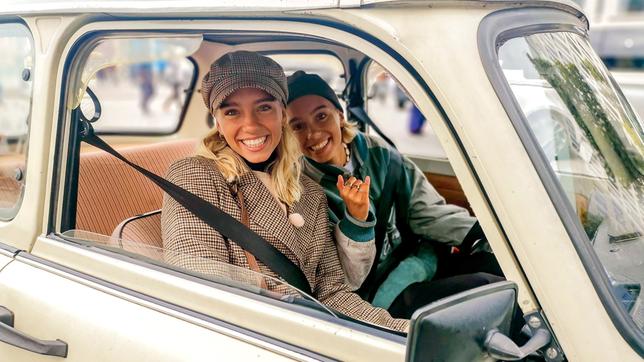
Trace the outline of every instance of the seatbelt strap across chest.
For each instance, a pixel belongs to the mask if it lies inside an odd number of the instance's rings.
[[[133,163],[125,158],[95,134],[91,125],[87,122],[83,122],[82,139],[87,143],[109,153],[133,168],[153,182],[171,197],[201,220],[228,239],[232,240],[242,248],[253,255],[292,286],[309,295],[313,294],[311,288],[302,270],[270,243],[233,217],[217,207],[177,185]]]

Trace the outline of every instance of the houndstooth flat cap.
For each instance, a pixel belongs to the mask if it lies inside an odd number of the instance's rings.
[[[285,105],[288,97],[288,88],[285,74],[281,66],[271,58],[249,51],[236,51],[225,54],[213,62],[210,67],[210,71],[203,77],[201,90],[204,103],[212,114],[229,95],[242,88],[255,88],[263,90]]]

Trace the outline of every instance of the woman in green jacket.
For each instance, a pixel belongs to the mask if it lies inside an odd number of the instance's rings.
[[[289,94],[287,113],[289,125],[295,134],[306,157],[303,162],[303,172],[322,185],[328,200],[330,221],[346,235],[355,235],[357,230],[370,237],[352,238],[353,244],[337,239],[340,258],[350,284],[358,287],[367,280],[368,286],[362,285],[361,294],[377,306],[388,308],[390,312],[409,317],[415,308],[447,295],[502,279],[486,273],[467,274],[473,272],[469,257],[473,244],[486,245],[483,234],[475,218],[470,216],[466,209],[446,203],[413,162],[379,139],[360,132],[351,124],[347,122],[336,94],[319,76],[299,71],[288,78]],[[395,186],[395,207],[386,220],[377,220],[383,230],[379,256],[375,256],[376,244],[373,237],[376,226],[375,215],[384,215],[376,208],[382,198],[385,181],[391,174],[392,167],[400,167],[398,181]],[[445,256],[451,261],[437,262],[436,245],[446,245],[438,248],[448,250],[453,246],[461,248],[466,258]],[[482,269],[502,274],[491,253],[486,253],[487,265]],[[375,270],[385,270],[385,276],[374,278],[375,272],[367,278],[373,264]],[[432,281],[439,267],[438,273],[450,277],[437,281]],[[410,250],[401,261],[396,250]],[[357,247],[361,239],[365,244]],[[364,255],[374,255],[366,260]]]

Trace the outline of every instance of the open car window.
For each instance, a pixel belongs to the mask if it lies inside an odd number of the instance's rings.
[[[411,157],[426,159],[438,159],[443,160],[447,158],[445,153],[436,135],[422,113],[408,96],[406,92],[391,74],[379,64],[372,61],[368,66],[366,74],[366,87],[365,91],[367,96],[366,109],[371,119],[394,143],[400,152]],[[370,132],[370,134],[378,136],[377,132]]]
[[[123,255],[122,259],[142,264],[149,263],[162,272],[164,268],[248,292],[299,305],[304,301],[307,306],[343,320],[351,319],[330,310],[319,302],[279,280],[267,277],[243,268],[206,258],[165,249],[159,220],[138,238],[121,237],[117,230],[124,222],[154,212],[161,213],[164,192],[146,178],[106,152],[96,150],[81,143],[77,157],[77,177],[71,180],[70,194],[77,193],[67,200],[69,207],[64,210],[74,214],[64,215],[61,224],[61,236],[83,245],[89,245]],[[124,120],[119,116],[110,116],[109,111],[124,112],[108,97],[115,94],[121,97],[121,80],[113,81],[110,72],[120,72],[129,78],[127,71],[149,63],[153,71],[160,60],[168,63],[186,61],[190,58],[203,67],[222,53],[221,44],[207,41],[195,52],[189,47],[182,48],[182,57],[164,58],[157,53],[147,56],[122,59],[117,65],[121,70],[98,64],[98,69],[83,86],[94,93],[102,108],[102,114],[92,125],[97,131],[116,130],[123,124],[133,127],[141,125],[141,118],[137,116]],[[151,137],[140,137],[134,131],[126,137],[111,138],[105,136],[106,141],[130,161],[162,177],[173,163],[186,157],[194,156],[199,140],[208,130],[204,127],[193,132],[184,132],[184,128],[171,137],[161,137],[154,144]],[[299,35],[293,51],[271,50],[272,43],[267,43],[263,51],[283,66],[287,75],[299,70],[320,75],[338,93],[345,89],[347,74],[343,64],[351,62],[327,53],[301,51],[301,48],[329,45],[312,39],[308,45]],[[468,204],[456,177],[433,163],[427,163],[420,169],[449,203],[467,208]],[[203,125],[206,112],[200,93],[194,92],[189,94],[191,101],[185,122]],[[406,100],[401,111],[394,102],[395,116],[377,111],[373,113],[395,127],[403,124],[412,103]],[[412,151],[426,150],[429,146],[426,139],[419,138]],[[171,47],[172,43],[152,34],[154,41]],[[71,112],[72,124],[81,122],[79,112]],[[152,112],[163,112],[162,104],[150,104]],[[367,56],[350,49],[355,56],[370,61]],[[93,66],[80,60],[78,67],[82,69]],[[132,44],[144,39],[144,35],[137,35]],[[391,128],[383,127],[385,134],[392,135]],[[363,74],[355,73],[356,79],[364,79]],[[260,44],[252,43],[252,49],[260,48]],[[128,44],[127,39],[118,39],[123,44]],[[244,45],[235,45],[235,48],[244,49]],[[415,152],[400,150],[404,153],[419,154]],[[262,286],[262,281],[267,281],[267,287]],[[360,90],[349,90],[361,94]],[[440,145],[436,138],[434,145]],[[387,70],[380,68],[381,74]],[[201,69],[202,77],[206,69]],[[428,133],[433,133],[427,125]],[[209,39],[206,33],[203,39]]]

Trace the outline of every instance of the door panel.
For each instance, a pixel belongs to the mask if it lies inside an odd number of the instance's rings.
[[[68,355],[66,361],[188,361],[202,360],[206,355],[218,360],[252,360],[268,358],[272,360],[288,360],[287,357],[210,329],[208,323],[172,310],[156,310],[145,306],[146,300],[136,303],[82,284],[17,260],[4,268],[0,274],[0,304],[14,313],[16,329],[33,337],[48,340],[60,339],[68,344]],[[18,361],[50,361],[56,358],[37,354],[0,342],[0,354],[3,360]],[[5,259],[0,255],[0,263]]]

